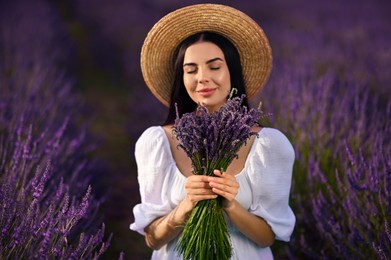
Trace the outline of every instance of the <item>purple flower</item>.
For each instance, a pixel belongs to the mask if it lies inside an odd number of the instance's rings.
[[[93,195],[90,183],[93,165],[89,158],[92,145],[88,139],[88,130],[85,124],[78,121],[82,105],[77,95],[73,91],[72,80],[63,69],[68,55],[68,47],[66,43],[66,31],[57,10],[50,4],[44,1],[32,1],[19,0],[0,4],[0,15],[0,133],[0,259],[69,259],[72,253],[76,251],[78,239],[82,233],[91,240],[84,249],[85,255],[76,255],[75,259],[90,258],[104,253],[110,243],[111,235],[107,241],[104,237],[104,230],[93,224],[99,203]]]
[[[194,173],[199,174],[212,175],[214,169],[221,169],[225,170],[231,162],[237,155],[239,149],[251,136],[257,134],[251,131],[251,127],[259,123],[265,116],[259,107],[248,110],[247,107],[241,106],[244,96],[230,99],[220,110],[214,113],[209,113],[206,107],[198,106],[194,113],[188,113],[177,119],[173,129],[174,134],[180,142],[179,147],[183,149],[192,161]]]
[[[177,117],[173,130],[174,134],[180,142],[179,147],[183,149],[192,162],[193,170],[195,174],[213,176],[213,170],[217,169],[224,172],[232,161],[236,157],[239,150],[251,136],[257,134],[251,131],[252,127],[258,124],[260,119],[264,116],[260,108],[252,109],[248,110],[242,103],[244,96],[231,98],[216,112],[210,114],[205,106],[198,106],[195,112],[184,114],[181,118]],[[201,259],[205,258],[222,259],[229,259],[231,256],[231,248],[228,231],[221,206],[221,198],[216,199],[200,201],[193,210],[189,218],[181,235],[176,248],[182,255],[184,259]],[[208,226],[207,231],[197,227]]]

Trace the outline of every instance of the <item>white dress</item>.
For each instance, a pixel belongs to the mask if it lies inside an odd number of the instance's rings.
[[[242,171],[235,176],[240,186],[236,199],[248,211],[262,218],[270,225],[277,239],[284,241],[289,241],[295,225],[295,216],[288,203],[291,185],[294,151],[292,145],[283,133],[276,129],[270,128],[263,128],[253,143]],[[156,218],[167,214],[173,210],[185,196],[185,187],[186,178],[178,169],[171,153],[169,142],[163,128],[159,126],[154,126],[145,130],[137,142],[135,149],[135,154],[138,170],[138,178],[140,189],[141,203],[136,205],[133,209],[135,220],[129,228],[144,235],[144,228]],[[233,249],[233,255],[231,259],[243,260],[252,259],[274,259],[270,247],[262,248],[251,241],[232,225],[228,223],[230,237]],[[153,251],[152,259],[181,259],[175,248],[178,238],[172,241],[158,250]]]

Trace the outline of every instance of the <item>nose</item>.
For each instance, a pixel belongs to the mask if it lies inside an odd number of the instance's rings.
[[[209,83],[209,76],[208,72],[206,68],[202,68],[202,67],[198,69],[198,83],[203,84],[207,83],[208,81]]]

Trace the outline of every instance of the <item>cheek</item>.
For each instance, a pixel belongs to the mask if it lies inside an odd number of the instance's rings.
[[[231,88],[231,84],[230,75],[228,71],[226,71],[220,75],[219,80],[220,84],[225,88],[229,90]]]
[[[193,85],[194,80],[191,77],[184,75],[183,80],[186,90],[189,91],[192,89],[194,84]]]

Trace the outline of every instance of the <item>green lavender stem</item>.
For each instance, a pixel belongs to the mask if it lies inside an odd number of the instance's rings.
[[[221,197],[215,199],[200,201],[193,210],[179,240],[176,248],[182,255],[184,260],[221,260],[230,259],[232,252],[227,225],[224,217],[224,213],[221,204]]]
[[[200,201],[193,210],[187,222],[178,242],[176,249],[178,252],[182,254],[184,260],[229,260],[232,254],[232,251],[227,224],[224,217],[224,212],[222,206],[222,201],[224,198],[219,196],[218,198],[209,200]],[[203,174],[209,176],[213,176],[213,169],[219,169],[223,170],[224,172],[234,157],[233,154],[225,158],[219,158],[213,163],[207,159],[206,164],[206,170],[202,164],[202,157],[198,154],[193,154],[192,159],[196,174]]]

